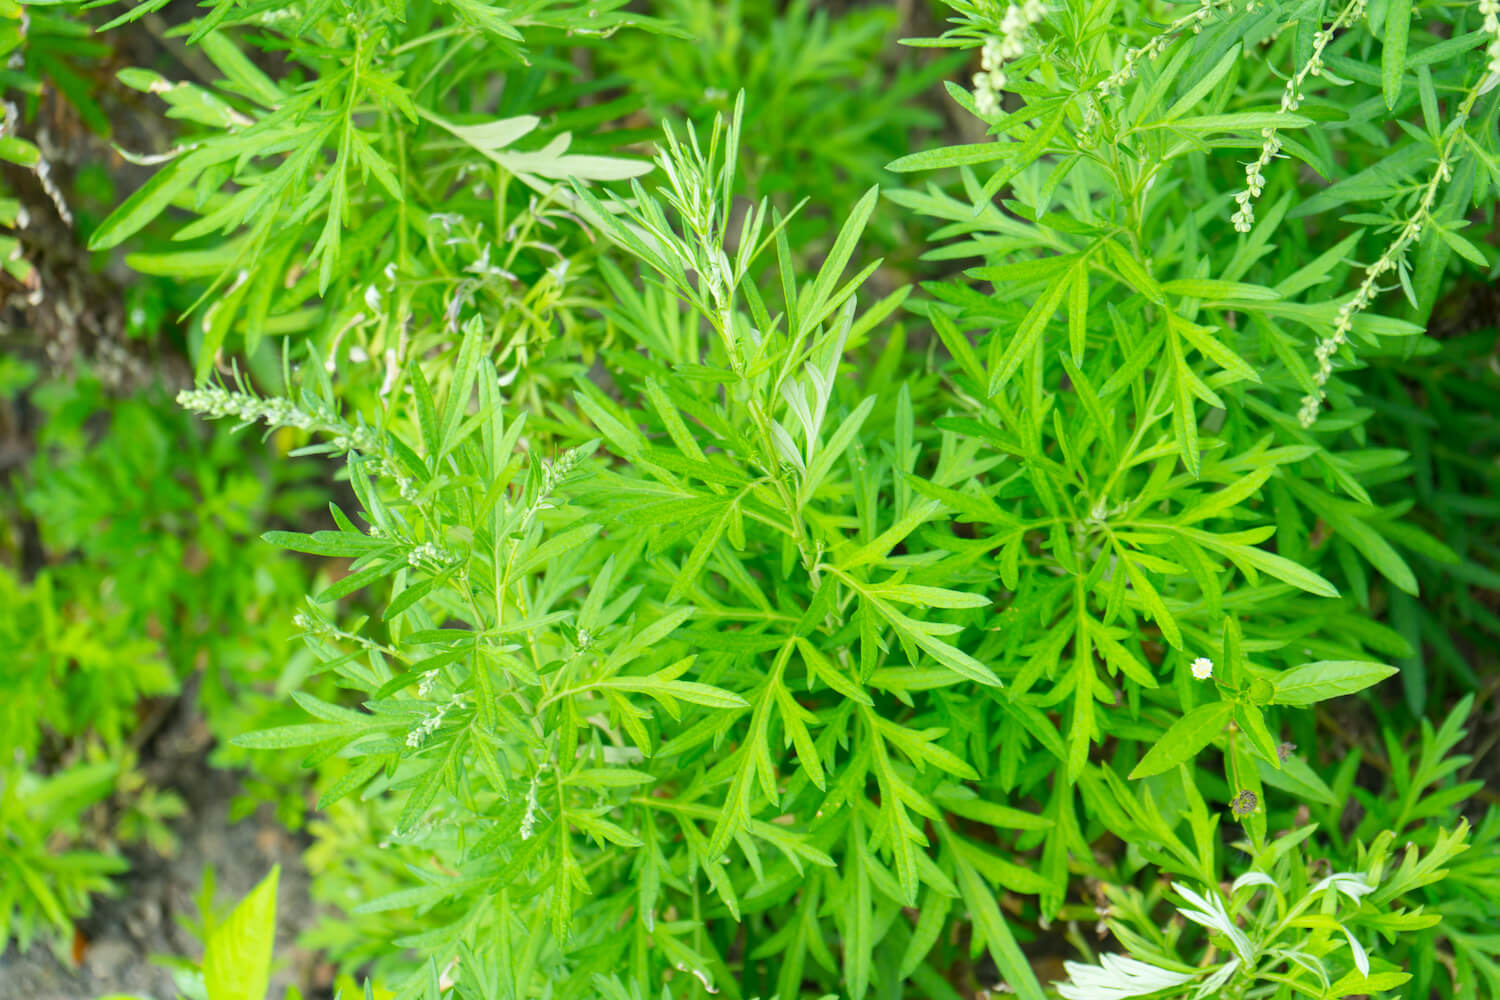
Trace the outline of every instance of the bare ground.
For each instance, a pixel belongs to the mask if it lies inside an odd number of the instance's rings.
[[[218,909],[228,909],[279,863],[277,963],[271,996],[279,998],[292,983],[305,991],[327,975],[317,975],[314,956],[296,949],[294,939],[312,920],[307,874],[300,860],[305,841],[286,832],[268,808],[231,824],[228,806],[241,787],[238,775],[208,766],[211,739],[197,715],[170,720],[151,742],[144,769],[153,784],[175,791],[187,803],[187,812],[173,824],[181,846],[171,859],[146,850],[127,851],[132,870],[118,880],[120,892],[115,898],[95,898],[92,915],[79,922],[74,946],[55,951],[37,942],[24,955],[11,948],[0,955],[0,1000],[86,1000],[121,993],[157,1000],[172,1000],[179,995],[169,971],[151,960],[155,954],[201,958],[201,945],[189,929],[198,918],[196,900],[206,865],[215,869]]]

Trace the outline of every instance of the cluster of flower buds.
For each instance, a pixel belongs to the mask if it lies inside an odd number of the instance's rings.
[[[402,499],[412,504],[419,496],[418,484],[406,475],[375,431],[365,425],[351,426],[330,413],[315,413],[304,410],[288,399],[277,397],[262,398],[245,392],[233,392],[215,384],[200,389],[184,390],[175,398],[179,406],[211,419],[232,417],[244,424],[264,423],[267,427],[292,427],[300,430],[329,432],[330,442],[338,452],[349,452],[376,458],[374,472],[395,484]]]
[[[564,452],[554,461],[543,465],[543,480],[541,486],[541,493],[550,494],[556,487],[578,464],[584,458],[582,449],[575,448]]]
[[[436,706],[435,710],[422,719],[408,734],[405,744],[410,748],[417,749],[421,747],[427,739],[441,724],[447,712],[455,707],[461,702],[462,696],[456,695],[446,703]]]
[[[533,775],[528,790],[526,808],[522,821],[519,833],[522,840],[529,840],[534,834],[540,810],[537,791],[538,787],[538,776]]]
[[[353,451],[365,454],[377,454],[380,450],[380,446],[375,434],[365,426],[351,428],[334,435],[331,442],[341,451]]]
[[[321,423],[314,415],[302,410],[289,400],[277,397],[263,399],[247,393],[229,391],[220,386],[209,385],[199,389],[181,391],[175,399],[179,406],[212,419],[233,417],[246,424],[262,422],[271,427],[288,426],[310,431]]]
[[[1316,422],[1324,395],[1324,388],[1332,373],[1332,359],[1347,341],[1355,316],[1369,306],[1379,293],[1378,280],[1383,274],[1398,267],[1398,262],[1408,247],[1420,237],[1422,227],[1419,215],[1407,221],[1382,256],[1367,267],[1362,281],[1354,296],[1341,305],[1336,315],[1333,333],[1320,340],[1315,348],[1314,391],[1303,397],[1298,416],[1299,422],[1303,427],[1310,427]],[[1450,173],[1445,160],[1440,163],[1434,177],[1440,178]]]
[[[1003,68],[1006,62],[1020,57],[1025,52],[1024,37],[1028,29],[1043,18],[1046,10],[1041,0],[1024,0],[1019,4],[1010,4],[1001,20],[999,35],[986,39],[981,52],[981,72],[974,75],[973,81],[976,110],[980,116],[988,118],[999,110],[999,92],[1006,86],[1008,79]]]
[[[319,617],[299,611],[292,618],[293,625],[300,631],[308,636],[328,636],[335,634],[335,628],[331,623]]]
[[[448,565],[455,561],[455,556],[450,552],[430,542],[425,542],[412,548],[407,555],[409,565],[413,567],[435,564],[442,566]]]
[[[1303,397],[1298,417],[1302,427],[1311,427],[1316,422],[1326,394],[1325,387],[1332,373],[1332,358],[1347,341],[1355,315],[1369,306],[1381,291],[1377,282],[1387,272],[1401,269],[1407,250],[1420,239],[1429,221],[1433,221],[1432,211],[1441,187],[1453,179],[1453,161],[1457,144],[1468,136],[1463,127],[1468,120],[1478,99],[1500,84],[1500,0],[1481,0],[1480,8],[1485,17],[1485,28],[1497,37],[1490,49],[1491,62],[1485,75],[1471,87],[1454,112],[1432,173],[1423,187],[1414,210],[1398,226],[1395,237],[1379,258],[1367,267],[1355,295],[1339,307],[1331,335],[1320,340],[1314,352],[1317,363],[1312,391]],[[1363,13],[1365,0],[1352,0],[1351,7]]]
[[[558,485],[573,471],[586,456],[585,450],[575,448],[564,452],[551,462],[542,462],[542,476],[537,495],[526,515],[529,518],[539,511],[553,508],[549,498]]]
[[[1351,25],[1364,13],[1366,0],[1350,0],[1328,27],[1314,33],[1312,51],[1308,59],[1288,80],[1280,100],[1280,111],[1287,115],[1298,110],[1305,98],[1301,88],[1309,76],[1320,76],[1324,69],[1323,53],[1338,31]],[[1265,189],[1264,169],[1281,154],[1282,142],[1275,127],[1262,129],[1262,146],[1258,157],[1246,166],[1246,185],[1235,197],[1237,208],[1231,217],[1235,231],[1247,234],[1253,227],[1255,219],[1253,204]]]
[[[1492,75],[1500,76],[1500,0],[1479,0],[1479,11],[1483,19],[1483,30],[1492,37],[1486,51],[1488,61],[1487,72]]]
[[[1101,97],[1117,92],[1126,83],[1136,76],[1141,60],[1154,61],[1179,34],[1190,27],[1195,34],[1201,32],[1204,25],[1217,8],[1231,13],[1234,8],[1234,0],[1199,0],[1198,8],[1178,18],[1141,46],[1127,50],[1119,68],[1098,84],[1098,90]],[[1248,14],[1256,9],[1258,0],[1249,0],[1245,9]]]
[[[1237,232],[1248,233],[1254,225],[1253,201],[1262,195],[1265,184],[1263,169],[1280,154],[1281,142],[1274,128],[1262,129],[1263,144],[1259,157],[1246,166],[1246,187],[1237,194],[1235,199],[1238,207],[1231,220]],[[1287,103],[1284,95],[1283,106]]]

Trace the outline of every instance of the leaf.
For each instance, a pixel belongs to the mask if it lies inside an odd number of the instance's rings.
[[[525,556],[514,570],[514,576],[520,578],[553,564],[559,557],[589,541],[601,531],[601,525],[594,523],[587,523],[572,528],[565,532],[552,536]]]
[[[799,334],[804,333],[823,321],[831,311],[841,304],[834,296],[835,288],[878,201],[879,189],[872,186],[850,212],[828,254],[824,260],[807,298],[800,303],[801,315]]]
[[[847,699],[862,705],[872,705],[873,701],[867,692],[844,674],[840,667],[831,661],[806,638],[799,636],[796,641],[810,676],[809,680],[814,677]]]
[[[694,607],[681,607],[669,611],[653,620],[638,633],[613,651],[605,664],[605,669],[610,672],[624,665],[662,641],[694,613]]]
[[[1146,688],[1158,687],[1158,682],[1146,666],[1139,661],[1110,631],[1090,618],[1085,618],[1086,625],[1096,647],[1107,663],[1136,683]],[[1122,630],[1119,635],[1125,634]]]
[[[1253,545],[1227,542],[1212,533],[1193,529],[1184,529],[1184,534],[1212,550],[1228,556],[1237,563],[1243,563],[1309,593],[1319,596],[1334,598],[1339,597],[1339,591],[1329,581],[1298,563],[1276,554],[1265,551]]]
[[[935,801],[949,811],[960,816],[997,828],[1032,830],[1048,829],[1054,825],[1054,821],[1047,817],[991,802],[980,797],[966,786],[950,785],[941,788],[934,795]]]
[[[1174,121],[1208,95],[1230,70],[1240,55],[1241,47],[1239,43],[1234,43],[1224,54],[1211,70],[1174,102],[1161,119],[1166,123]]]
[[[1277,300],[1282,297],[1276,290],[1259,285],[1213,279],[1174,279],[1162,283],[1161,288],[1166,293],[1182,297],[1219,301],[1223,300],[1256,302]]]
[[[910,637],[920,647],[949,669],[980,684],[997,687],[1003,684],[989,667],[959,649],[919,630]]]
[[[1201,354],[1229,373],[1240,379],[1259,382],[1260,378],[1254,367],[1212,335],[1210,329],[1173,316],[1169,321],[1174,331],[1180,334]]]
[[[327,603],[348,595],[404,567],[406,563],[391,559],[375,562],[343,577],[323,590],[312,599],[317,603]]]
[[[1131,588],[1136,592],[1146,609],[1161,630],[1164,638],[1176,649],[1181,649],[1183,644],[1181,629],[1147,575],[1138,567],[1134,558],[1122,552],[1120,561],[1124,565]]]
[[[1247,112],[1197,116],[1177,120],[1164,127],[1185,131],[1202,133],[1223,132],[1251,132],[1258,133],[1265,128],[1301,128],[1312,124],[1312,119],[1304,116],[1282,112]]]
[[[819,447],[804,475],[798,498],[800,504],[805,504],[827,476],[836,460],[848,450],[876,402],[876,397],[870,396],[865,399],[844,419],[826,444]]]
[[[343,798],[372,779],[385,765],[385,760],[378,756],[370,756],[361,761],[324,791],[318,800],[316,808],[322,811]]]
[[[278,864],[235,908],[229,917],[215,926],[206,943],[203,967],[204,983],[208,1000],[263,1000],[267,995],[275,933],[276,901],[279,870]]]
[[[641,689],[649,694],[664,693],[671,697],[695,704],[718,708],[745,708],[748,704],[744,698],[732,692],[703,683],[673,680],[661,683],[653,683]]]
[[[917,921],[902,957],[898,973],[900,979],[907,980],[915,973],[938,940],[947,924],[947,917],[952,905],[951,899],[942,892],[929,888]]]
[[[729,524],[735,505],[726,502],[722,504],[718,513],[711,521],[708,528],[701,533],[679,571],[666,599],[670,603],[674,603],[686,596],[691,589],[699,584],[706,564],[713,551],[717,547]]]
[[[491,153],[510,147],[513,143],[535,130],[540,124],[540,119],[533,115],[523,115],[499,119],[479,125],[459,125],[425,109],[420,109],[422,116],[437,124],[480,152]]]
[[[935,484],[900,470],[900,479],[921,495],[937,501],[960,515],[960,519],[978,523],[1013,525],[1017,523],[1014,517],[1006,512],[985,495],[969,493]]]
[[[277,107],[285,101],[285,95],[276,83],[261,70],[230,37],[215,31],[209,31],[196,43],[229,81],[254,100],[268,108]]]
[[[993,398],[1006,385],[1016,369],[1031,352],[1064,296],[1071,287],[1071,274],[1066,272],[1052,281],[1029,311],[1013,335],[1008,340],[998,333],[992,334],[989,368],[988,394]],[[1082,266],[1075,262],[1074,267]]]
[[[1382,91],[1387,109],[1394,110],[1399,99],[1405,71],[1406,56],[1413,2],[1409,0],[1387,0],[1382,55]],[[1429,121],[1429,128],[1436,127]]]
[[[352,912],[359,914],[381,913],[396,910],[427,906],[450,896],[453,891],[453,886],[445,884],[427,885],[394,891],[362,902],[353,908]]]
[[[1258,759],[1254,762],[1262,780],[1267,784],[1285,791],[1301,800],[1335,806],[1339,800],[1323,780],[1299,756],[1291,755],[1280,762],[1280,770],[1268,762]]]
[[[935,330],[962,371],[977,384],[982,384],[984,380],[982,365],[972,345],[965,334],[956,327],[953,320],[942,310],[934,310],[929,317]]]
[[[996,893],[983,881],[975,867],[959,849],[956,853],[957,884],[974,924],[974,929],[983,941],[1003,980],[1022,1000],[1044,1000],[1045,994],[1025,955],[1020,949],[998,905]]]
[[[1186,984],[1196,978],[1196,974],[1174,972],[1119,954],[1103,954],[1097,966],[1068,961],[1063,964],[1069,977],[1068,981],[1055,984],[1064,1000],[1122,1000],[1154,994]]]
[[[1281,705],[1308,706],[1317,702],[1358,692],[1398,672],[1396,668],[1383,664],[1361,661],[1318,661],[1302,665],[1282,673],[1276,679],[1272,702]]]
[[[811,781],[821,790],[826,787],[821,757],[805,723],[816,720],[816,716],[801,706],[778,678],[775,683],[775,696],[778,710],[785,729],[795,747],[798,759]]]
[[[931,623],[916,621],[896,611],[877,598],[870,596],[867,603],[905,639],[926,652],[947,668],[969,679],[985,685],[998,687],[1003,685],[1000,678],[987,666],[961,650],[939,639],[933,632]]]
[[[1419,592],[1418,580],[1410,567],[1383,536],[1361,515],[1370,509],[1354,503],[1340,500],[1295,477],[1287,477],[1285,483],[1299,499],[1326,521],[1335,532],[1363,555],[1378,572],[1398,588],[1415,597]]]
[[[379,539],[365,535],[338,531],[322,531],[309,534],[285,531],[267,531],[261,537],[263,541],[292,551],[309,554],[352,558],[367,554],[372,550],[390,544]]]
[[[639,456],[646,448],[646,441],[639,429],[624,422],[607,408],[608,404],[601,393],[590,384],[585,383],[584,388],[573,394],[579,407],[619,455],[630,457]]]
[[[280,749],[318,745],[351,733],[350,728],[345,725],[325,723],[312,723],[270,728],[240,735],[229,741],[236,746],[253,749]]]
[[[1140,779],[1162,773],[1189,760],[1211,743],[1224,729],[1233,714],[1233,702],[1215,701],[1198,707],[1176,720],[1173,724],[1129,774],[1130,779]]]
[[[0,160],[16,164],[28,168],[35,168],[41,160],[41,153],[35,145],[23,139],[13,136],[0,136]]]
[[[884,599],[930,608],[958,609],[987,607],[993,604],[993,600],[987,596],[942,588],[909,584],[885,584],[868,588],[866,592]]]
[[[1090,285],[1086,267],[1080,267],[1074,272],[1069,292],[1068,308],[1069,328],[1069,343],[1074,365],[1082,365],[1087,341],[1087,322],[1090,293]]]
[[[1399,146],[1396,150],[1366,169],[1345,178],[1301,201],[1287,213],[1287,219],[1294,219],[1318,213],[1351,201],[1369,200],[1388,196],[1393,186],[1397,184],[1412,170],[1430,161],[1432,154],[1430,145],[1426,143],[1409,143]]]
[[[901,157],[886,165],[887,170],[897,173],[902,173],[961,166],[970,166],[1016,156],[1018,148],[1017,144],[1009,142],[987,142],[983,143],[952,146],[918,152]]]
[[[1440,225],[1433,226],[1441,240],[1462,257],[1479,266],[1488,269],[1490,265],[1488,259],[1483,250],[1461,235]]]
[[[1129,285],[1144,295],[1153,302],[1160,303],[1164,301],[1163,289],[1132,252],[1116,240],[1107,239],[1101,242],[1106,255],[1112,264]]]
[[[1276,741],[1268,728],[1260,708],[1252,704],[1236,703],[1234,710],[1235,723],[1248,738],[1261,759],[1280,769],[1280,761]]]
[[[1002,188],[1011,183],[1019,172],[1037,161],[1045,152],[1065,120],[1067,109],[1066,100],[1055,99],[1042,104],[1030,104],[1015,114],[1019,118],[1040,117],[1037,124],[1015,150],[1013,162],[1003,169],[997,171],[986,181],[977,200],[979,206],[973,210],[976,215]]]
[[[112,248],[131,236],[160,215],[177,195],[186,190],[194,181],[205,161],[194,154],[174,160],[162,167],[103,220],[90,237],[88,248],[94,251]]]
[[[601,844],[607,843],[626,848],[637,848],[642,846],[643,842],[633,834],[611,821],[601,816],[595,816],[583,811],[571,811],[567,816],[579,829],[593,837]]]
[[[1367,974],[1355,969],[1343,976],[1328,989],[1327,996],[1342,997],[1373,995],[1395,990],[1402,986],[1412,978],[1410,973],[1397,970],[1384,971]]]

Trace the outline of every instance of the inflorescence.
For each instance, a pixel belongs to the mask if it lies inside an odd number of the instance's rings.
[[[1465,135],[1462,125],[1468,118],[1478,97],[1497,84],[1500,73],[1490,72],[1471,88],[1456,112],[1432,173],[1422,189],[1416,208],[1399,226],[1396,236],[1378,259],[1366,267],[1364,277],[1354,295],[1339,307],[1332,334],[1320,340],[1315,349],[1316,369],[1313,375],[1313,388],[1302,400],[1298,418],[1304,428],[1311,427],[1316,421],[1326,394],[1325,387],[1332,373],[1332,359],[1348,340],[1355,316],[1369,306],[1381,292],[1378,281],[1385,274],[1403,268],[1406,251],[1420,238],[1426,224],[1432,221],[1431,211],[1441,187],[1453,177],[1452,164],[1458,140]]]
[[[1025,52],[1024,36],[1031,26],[1042,20],[1046,10],[1042,0],[1023,0],[1022,4],[1012,4],[1008,6],[1000,24],[1000,34],[986,39],[981,52],[981,71],[973,76],[975,106],[979,116],[987,118],[999,110],[999,92],[1007,85],[1007,77],[1003,69],[1005,63],[1020,57]]]
[[[1324,69],[1323,53],[1338,31],[1350,26],[1364,13],[1366,0],[1350,0],[1330,26],[1315,33],[1312,52],[1308,59],[1289,79],[1283,91],[1280,103],[1281,112],[1287,114],[1297,111],[1305,97],[1301,88],[1308,77],[1321,75]],[[1231,218],[1236,232],[1249,233],[1255,221],[1253,202],[1259,198],[1265,187],[1264,170],[1280,154],[1282,142],[1275,126],[1262,129],[1263,143],[1258,157],[1246,166],[1246,186],[1235,197],[1238,208]]]
[[[1500,76],[1500,0],[1479,0],[1479,11],[1483,19],[1482,26],[1484,31],[1492,37],[1485,53],[1488,59],[1487,73],[1492,76]]]

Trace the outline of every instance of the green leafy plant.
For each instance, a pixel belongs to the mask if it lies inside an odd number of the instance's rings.
[[[1495,2],[1062,3],[949,0],[925,61],[876,56],[891,12],[828,14],[800,5],[383,3],[360,1],[278,11],[219,2],[178,30],[225,79],[187,84],[174,67],[125,71],[120,79],[189,124],[151,178],[94,231],[96,248],[139,240],[126,265],[193,284],[195,386],[177,399],[195,414],[263,428],[292,457],[337,460],[328,518],[266,521],[266,540],[321,563],[297,615],[303,650],[279,676],[283,715],[232,741],[263,780],[299,762],[319,796],[308,857],[317,896],[341,910],[307,937],[350,973],[370,971],[402,997],[961,997],[1000,987],[1025,998],[1475,996],[1500,967],[1493,926],[1499,826],[1464,731],[1494,660],[1492,324],[1476,316],[1493,264],[1500,32]],[[962,65],[944,120],[905,96]],[[668,123],[645,133],[638,108]]]
[[[1464,698],[1438,729],[1423,722],[1418,756],[1414,761],[1394,742],[1388,747],[1399,797],[1386,800],[1352,788],[1358,755],[1341,767],[1330,795],[1311,800],[1317,821],[1281,835],[1253,852],[1247,869],[1229,885],[1194,889],[1177,882],[1171,900],[1159,885],[1145,892],[1131,886],[1104,885],[1100,917],[1129,955],[1102,955],[1097,965],[1068,964],[1069,980],[1058,989],[1069,1000],[1140,996],[1244,996],[1287,988],[1305,996],[1342,996],[1400,990],[1412,995],[1450,990],[1457,996],[1496,986],[1496,969],[1486,936],[1489,906],[1484,900],[1497,869],[1494,812],[1472,833],[1456,807],[1479,788],[1451,779],[1470,759],[1454,753],[1472,702]],[[1351,835],[1342,834],[1340,791],[1354,793],[1367,811]],[[1207,928],[1208,954],[1198,961],[1182,960],[1189,922]],[[1445,971],[1431,961],[1432,940],[1422,933],[1440,927],[1452,951]],[[1337,977],[1327,956],[1347,953]],[[1331,852],[1316,862],[1308,856],[1311,844]],[[1163,903],[1170,903],[1178,917],[1162,923]],[[1351,870],[1329,870],[1340,864],[1351,864]],[[1094,950],[1075,933],[1085,952]]]
[[[5,876],[0,895],[0,937],[7,941],[14,939],[24,950],[39,936],[59,937],[72,929],[72,919],[89,911],[93,894],[109,894],[114,888],[109,876],[123,872],[127,866],[117,855],[76,846],[83,832],[82,815],[110,793],[117,768],[112,762],[72,767],[44,778],[17,763],[8,762],[0,780],[0,871]],[[72,838],[75,846],[58,851],[58,838]]]
[[[336,512],[337,531],[267,537],[303,551],[355,558],[349,577],[317,596],[319,605],[394,576],[383,639],[346,630],[312,610],[302,621],[331,668],[367,695],[360,711],[299,697],[320,722],[243,737],[252,748],[313,747],[310,763],[338,754],[353,762],[323,805],[371,784],[400,806],[389,840],[444,852],[444,870],[355,908],[365,914],[415,907],[426,930],[400,938],[439,965],[484,963],[476,943],[529,930],[524,953],[498,972],[518,994],[538,974],[565,992],[595,989],[579,970],[632,967],[637,990],[675,971],[705,988],[798,995],[809,976],[854,993],[908,978],[933,990],[956,974],[940,928],[956,905],[1010,987],[1037,996],[1042,990],[993,894],[1000,889],[1033,896],[1039,918],[1061,915],[1074,871],[1101,877],[1094,831],[1135,827],[1134,843],[1153,860],[1216,885],[1222,872],[1209,796],[1244,825],[1254,852],[1267,852],[1265,788],[1326,796],[1327,786],[1274,736],[1284,712],[1357,691],[1394,672],[1366,654],[1400,639],[1368,622],[1353,637],[1327,638],[1300,604],[1338,599],[1334,585],[1303,565],[1259,546],[1271,530],[1209,528],[1255,516],[1246,507],[1278,466],[1311,456],[1264,440],[1173,478],[1184,452],[1166,429],[1148,446],[1144,430],[1164,418],[1174,368],[1149,391],[1125,381],[1073,416],[1107,483],[1069,498],[1091,475],[1047,396],[1011,404],[945,311],[926,308],[954,359],[956,388],[999,412],[938,417],[934,435],[918,435],[912,386],[872,379],[846,395],[840,360],[908,298],[904,289],[860,314],[853,297],[872,267],[843,278],[876,195],[863,198],[813,278],[799,283],[780,218],[762,202],[731,218],[739,115],[700,138],[668,139],[656,162],[666,184],[657,196],[637,185],[622,215],[577,189],[608,235],[655,274],[663,294],[619,296],[642,352],[614,354],[614,397],[581,380],[559,434],[580,442],[549,461],[512,457],[520,435],[470,334],[440,398],[413,367],[414,440],[340,420],[328,386],[294,404],[212,389],[182,397],[200,412],[323,429],[345,453],[368,529]],[[1182,846],[1170,808],[1128,790],[1110,764],[1140,780],[1179,775],[1195,847]],[[1032,307],[1030,326],[988,361],[1039,386],[1025,366],[1046,318]],[[1132,397],[1161,412],[1131,430],[1097,422]],[[757,252],[776,247],[779,307],[754,278]],[[1141,464],[1136,496],[1110,507],[1110,486]],[[665,340],[685,308],[709,338]],[[722,919],[740,925],[746,957],[734,965]],[[987,489],[982,480],[1010,451],[1017,467]],[[1280,900],[1279,922],[1327,892]],[[1259,974],[1245,949],[1223,981]],[[1224,769],[1180,770],[1213,749]],[[1012,610],[990,625],[993,594],[1006,592]],[[1074,385],[1110,384],[1073,363]],[[1196,599],[1152,582],[1177,574]],[[1295,649],[1283,639],[1289,614],[1300,616]],[[913,925],[893,915],[921,902],[923,916]],[[1043,428],[1064,442],[1049,458]],[[626,920],[632,934],[597,933]]]
[[[639,172],[637,163],[575,149],[566,114],[542,127],[534,90],[559,69],[547,46],[572,31],[602,34],[653,21],[624,12],[614,3],[536,4],[508,11],[472,2],[419,4],[399,9],[378,1],[335,11],[325,4],[303,11],[238,10],[226,4],[183,30],[224,79],[213,89],[138,67],[121,72],[122,83],[166,103],[169,115],[197,126],[184,143],[153,158],[167,161],[93,232],[89,245],[97,250],[116,246],[177,206],[194,216],[171,235],[192,248],[132,254],[128,263],[144,273],[209,279],[198,299],[194,349],[201,379],[234,331],[252,357],[264,337],[315,331],[335,345],[347,335],[368,356],[405,353],[404,327],[413,313],[440,315],[473,296],[508,298],[496,290],[517,279],[518,253],[543,247],[537,228],[568,207],[535,197],[553,189],[548,178],[620,179]],[[474,118],[490,80],[510,76],[518,83],[502,114]],[[241,45],[278,50],[296,75],[275,82]],[[486,225],[492,234],[511,233],[504,259],[490,260],[488,239],[480,258],[464,259]],[[521,317],[545,329],[546,297],[517,296]],[[561,294],[570,256],[547,245],[557,267],[555,294]],[[597,86],[554,87],[554,100],[576,99]],[[528,278],[549,266],[526,260]]]

